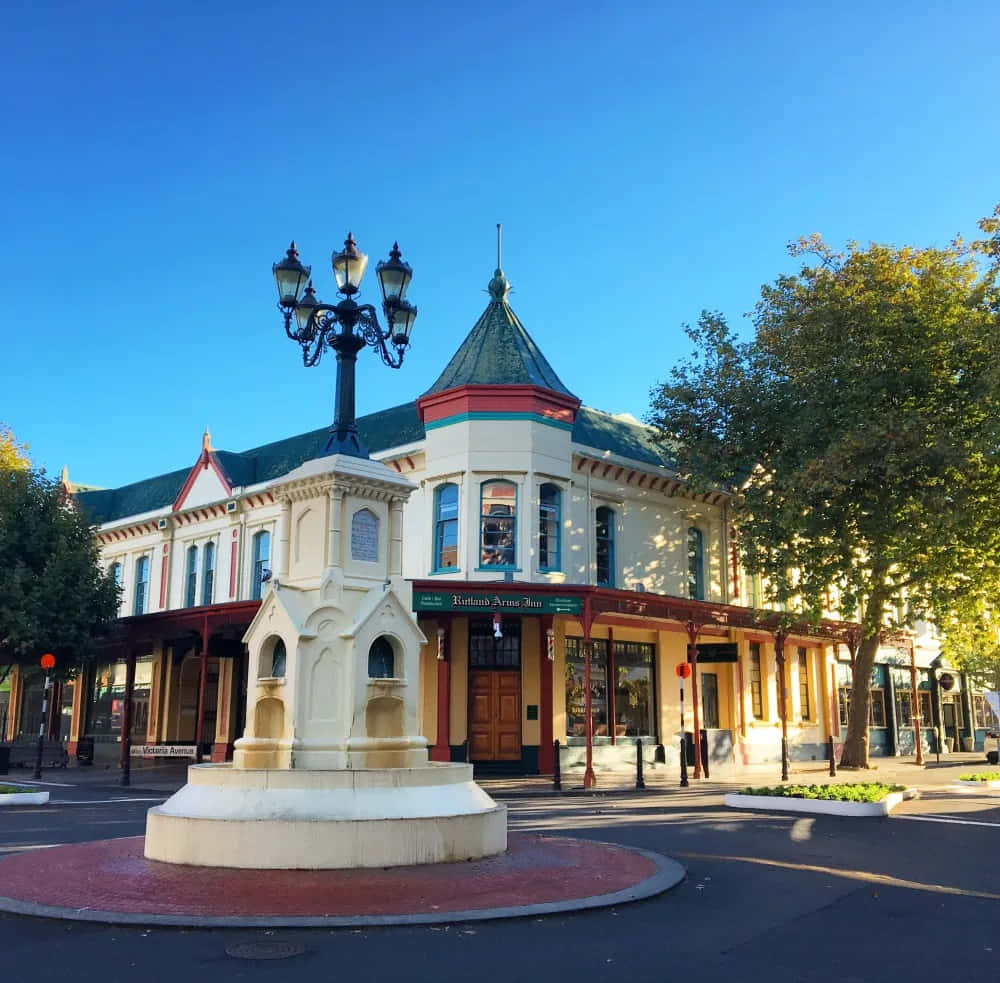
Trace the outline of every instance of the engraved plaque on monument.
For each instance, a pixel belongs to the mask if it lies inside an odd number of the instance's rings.
[[[368,509],[362,509],[353,514],[351,525],[351,556],[353,560],[374,563],[378,561],[378,517]]]

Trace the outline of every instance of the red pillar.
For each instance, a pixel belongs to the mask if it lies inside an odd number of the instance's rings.
[[[202,763],[202,755],[201,748],[203,737],[206,680],[207,674],[207,659],[209,636],[208,618],[203,619],[201,638],[200,669],[195,741],[196,745],[196,762]]]
[[[130,785],[132,716],[136,658],[136,652],[131,646],[127,652],[126,665],[126,676],[121,727],[121,785],[126,786]]]

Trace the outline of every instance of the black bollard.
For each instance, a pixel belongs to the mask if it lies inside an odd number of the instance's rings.
[[[705,779],[709,779],[709,767],[708,744],[707,730],[702,729],[700,740],[701,754],[703,769],[703,775]]]
[[[837,772],[836,770],[835,747],[834,737],[831,735],[829,739],[829,777],[836,777]]]
[[[561,791],[560,747],[560,741],[555,739],[554,744],[553,786],[554,791]]]
[[[636,789],[645,789],[645,785],[643,773],[643,763],[642,752],[643,748],[641,738],[636,743]]]
[[[689,787],[687,772],[687,743],[684,735],[682,734],[680,741],[680,787]]]

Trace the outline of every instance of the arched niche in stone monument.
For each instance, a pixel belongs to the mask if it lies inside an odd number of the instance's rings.
[[[261,648],[259,661],[258,678],[277,678],[285,676],[286,670],[287,649],[283,640],[280,636],[275,635],[267,638]]]
[[[380,636],[375,639],[370,647],[368,655],[368,675],[370,679],[385,678],[395,678],[395,652],[389,639],[385,636]]]

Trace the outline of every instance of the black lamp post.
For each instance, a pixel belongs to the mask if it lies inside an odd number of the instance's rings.
[[[353,298],[359,291],[368,260],[349,232],[342,251],[332,255],[332,266],[342,300],[333,306],[321,303],[316,296],[310,277],[311,268],[301,264],[295,242],[291,243],[284,259],[273,267],[286,334],[301,345],[304,365],[310,368],[318,363],[325,347],[337,352],[337,372],[335,417],[326,449],[326,453],[368,458],[368,452],[359,438],[355,416],[355,366],[358,352],[366,346],[376,348],[385,364],[393,368],[401,366],[418,310],[404,298],[412,275],[411,267],[402,261],[398,243],[394,244],[387,261],[380,261],[376,268],[382,292],[386,328],[380,326],[375,308],[369,304],[357,304]]]

